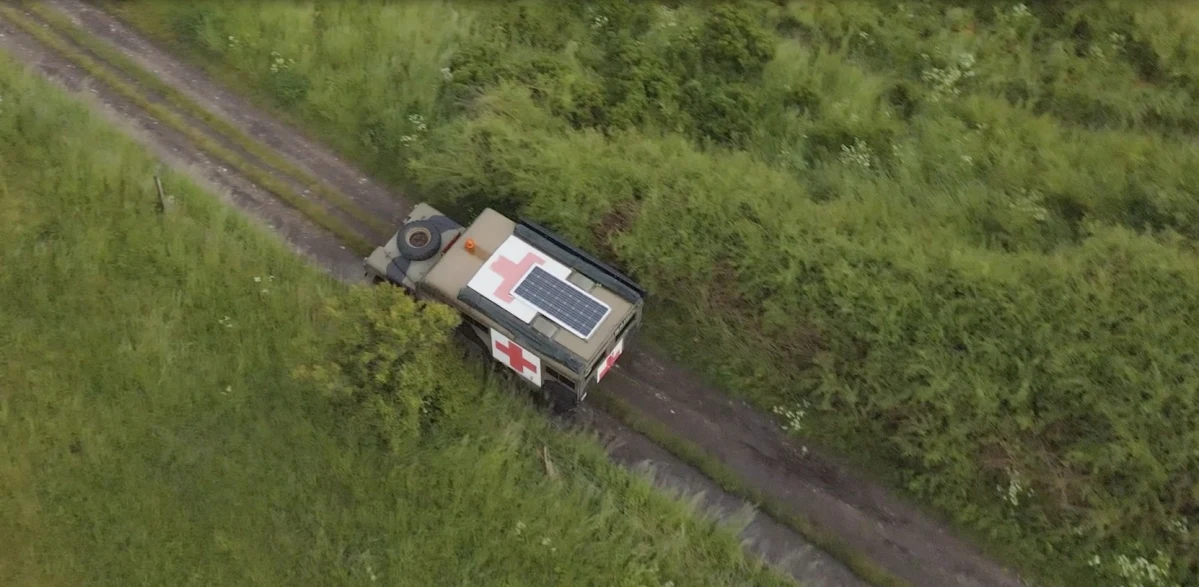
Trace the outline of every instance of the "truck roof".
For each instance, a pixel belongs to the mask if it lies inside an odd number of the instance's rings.
[[[527,220],[516,222],[491,209],[485,209],[473,222],[422,280],[422,285],[445,299],[465,304],[508,330],[523,331],[538,339],[549,342],[567,352],[558,361],[578,373],[594,365],[610,344],[614,335],[642,305],[645,292],[629,278],[579,249],[547,229]],[[466,248],[467,241],[473,244],[473,251]]]

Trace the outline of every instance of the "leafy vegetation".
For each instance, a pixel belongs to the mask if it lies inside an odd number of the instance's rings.
[[[1174,584],[1199,580],[1199,429],[1197,346],[1199,209],[1196,142],[1199,16],[1191,6],[1104,2],[1006,3],[874,2],[621,3],[375,3],[243,5],[212,0],[195,4],[127,2],[121,10],[134,23],[181,48],[227,80],[237,80],[390,180],[415,185],[425,197],[468,215],[484,205],[532,214],[633,272],[655,296],[650,332],[657,341],[731,390],[788,416],[787,426],[861,456],[895,483],[971,527],[1050,584]],[[306,93],[298,100],[276,88],[282,70]]]
[[[0,584],[362,584],[783,585],[783,581],[748,560],[727,530],[693,515],[609,462],[601,449],[587,439],[565,434],[493,383],[484,385],[446,338],[454,317],[445,308],[420,306],[394,288],[348,288],[320,274],[185,178],[168,172],[118,132],[4,55],[0,60],[0,266],[0,424]],[[169,196],[164,213],[156,212],[155,173],[161,174]],[[370,395],[347,394],[350,383]]]

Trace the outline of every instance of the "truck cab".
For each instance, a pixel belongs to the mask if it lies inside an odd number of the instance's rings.
[[[546,228],[528,220],[513,221],[491,209],[486,209],[466,228],[423,202],[416,207],[393,237],[364,260],[366,273],[372,280],[401,286],[418,298],[437,301],[455,308],[463,315],[463,333],[536,390],[559,411],[570,411],[586,398],[589,388],[607,375],[640,326],[646,292],[631,279],[583,251]]]

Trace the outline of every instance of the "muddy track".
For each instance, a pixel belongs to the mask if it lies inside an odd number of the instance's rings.
[[[292,247],[341,280],[362,281],[361,252],[292,205],[297,202],[321,211],[372,243],[389,237],[381,227],[395,227],[414,202],[382,186],[301,132],[282,123],[216,83],[194,66],[177,60],[96,7],[77,0],[48,0],[36,11],[16,6],[22,22],[0,16],[0,46],[69,90],[86,96],[91,104],[174,167],[183,170],[273,231],[279,233]],[[779,429],[772,419],[702,382],[651,349],[630,349],[599,390],[704,451],[789,514],[808,521],[848,550],[915,586],[1023,586],[1013,572],[981,556],[973,546],[953,536],[949,528],[833,459],[805,449]],[[654,483],[666,490],[703,494],[701,503],[713,514],[728,520],[749,505],[690,465],[605,412],[588,407],[582,417],[608,444],[613,460],[633,469],[652,466]],[[805,585],[866,585],[838,559],[813,546],[800,532],[760,513],[741,532],[747,548]],[[64,39],[62,44],[51,44],[17,25],[33,23],[43,31],[60,30],[62,25],[37,13],[48,10],[74,23],[105,46],[180,93],[204,111],[235,127],[242,137],[231,138],[228,129],[177,105],[83,44]],[[147,102],[174,112],[172,125],[157,121]],[[225,158],[197,137],[204,137],[224,148]],[[90,58],[91,70],[79,66],[79,54]],[[145,101],[130,98],[129,88],[136,88]],[[229,152],[239,155],[232,166],[227,160]]]

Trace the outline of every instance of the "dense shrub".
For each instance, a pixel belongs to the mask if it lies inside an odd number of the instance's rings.
[[[433,426],[453,418],[466,404],[464,383],[468,380],[455,365],[444,360],[453,353],[449,334],[461,318],[445,305],[416,302],[397,287],[354,288],[346,297],[330,299],[325,308],[335,331],[326,333],[328,344],[318,347],[327,353],[311,359],[311,364],[297,368],[297,376],[316,383],[323,393],[346,414],[346,418],[376,431],[384,442],[394,447],[403,446]]]
[[[745,11],[723,3],[714,8],[705,21],[702,33],[697,41],[700,62],[692,64],[692,69],[702,68],[714,74],[730,78],[750,79],[759,76],[774,56],[774,40],[763,27],[761,23],[754,21]]]
[[[265,54],[277,48],[314,82],[292,109],[322,128],[329,140],[349,142],[375,170],[393,179],[418,182],[422,195],[468,217],[484,205],[535,216],[632,271],[654,291],[650,333],[677,355],[766,408],[813,402],[802,431],[871,456],[901,484],[996,537],[1048,578],[1066,584],[1136,580],[1129,570],[1155,562],[1186,582],[1199,575],[1191,529],[1196,527],[1192,350],[1195,239],[1199,239],[1199,161],[1194,12],[1183,7],[1070,1],[1021,4],[851,1],[650,4],[605,0],[573,3],[516,2],[419,19],[394,19],[397,3],[377,8],[327,9],[332,32],[312,32],[306,6],[289,10],[291,22],[250,21],[253,48],[221,49],[238,20],[171,3],[173,13],[193,14],[177,34],[271,87]],[[396,22],[421,22],[421,31],[397,30]],[[1098,555],[1098,575],[1085,563]]]
[[[1081,221],[1076,235],[1049,254],[1030,251],[1008,254],[961,246],[955,229],[936,226],[910,232],[888,224],[885,209],[866,214],[852,202],[813,203],[795,178],[739,155],[705,155],[679,139],[653,139],[637,134],[567,134],[518,91],[491,95],[475,119],[453,126],[412,168],[423,190],[453,198],[484,192],[510,194],[511,205],[560,229],[570,237],[611,254],[653,290],[659,334],[681,355],[723,358],[706,372],[765,403],[783,406],[806,400],[815,405],[808,431],[824,435],[854,429],[852,446],[874,451],[900,469],[909,490],[958,514],[960,519],[1013,542],[1035,529],[1047,549],[1108,553],[1147,543],[1167,548],[1176,565],[1195,565],[1190,543],[1170,531],[1171,524],[1198,523],[1199,498],[1178,481],[1199,478],[1198,409],[1189,399],[1199,387],[1195,332],[1199,330],[1199,271],[1182,241],[1158,240],[1119,228]]]
[[[1194,113],[1199,87],[1199,56],[1196,52],[1198,34],[1189,14],[1166,7],[1147,7],[1132,3],[1094,2],[1013,3],[1004,5],[982,2],[955,6],[938,2],[896,3],[865,0],[839,3],[789,3],[780,19],[828,44],[848,46],[852,55],[881,70],[897,71],[913,79],[923,78],[944,89],[1007,97],[1012,104],[1090,128],[1150,128],[1168,134],[1193,134],[1199,127]]]
[[[513,34],[529,18],[521,6],[499,13],[500,25],[490,23],[453,57],[454,79],[448,91],[457,99],[476,97],[485,87],[502,82],[519,83],[529,88],[538,102],[577,128],[594,128],[606,131],[650,127],[682,132],[694,138],[726,145],[746,145],[759,107],[754,91],[743,83],[758,79],[774,54],[774,42],[760,21],[742,9],[723,4],[712,10],[699,25],[668,33],[655,29],[655,17],[649,5],[604,2],[538,9],[542,20],[559,24],[555,38],[562,39],[561,31],[571,28],[560,20],[570,14],[587,19],[588,26],[572,28],[593,41],[585,51],[566,50],[543,41],[527,41]]]

